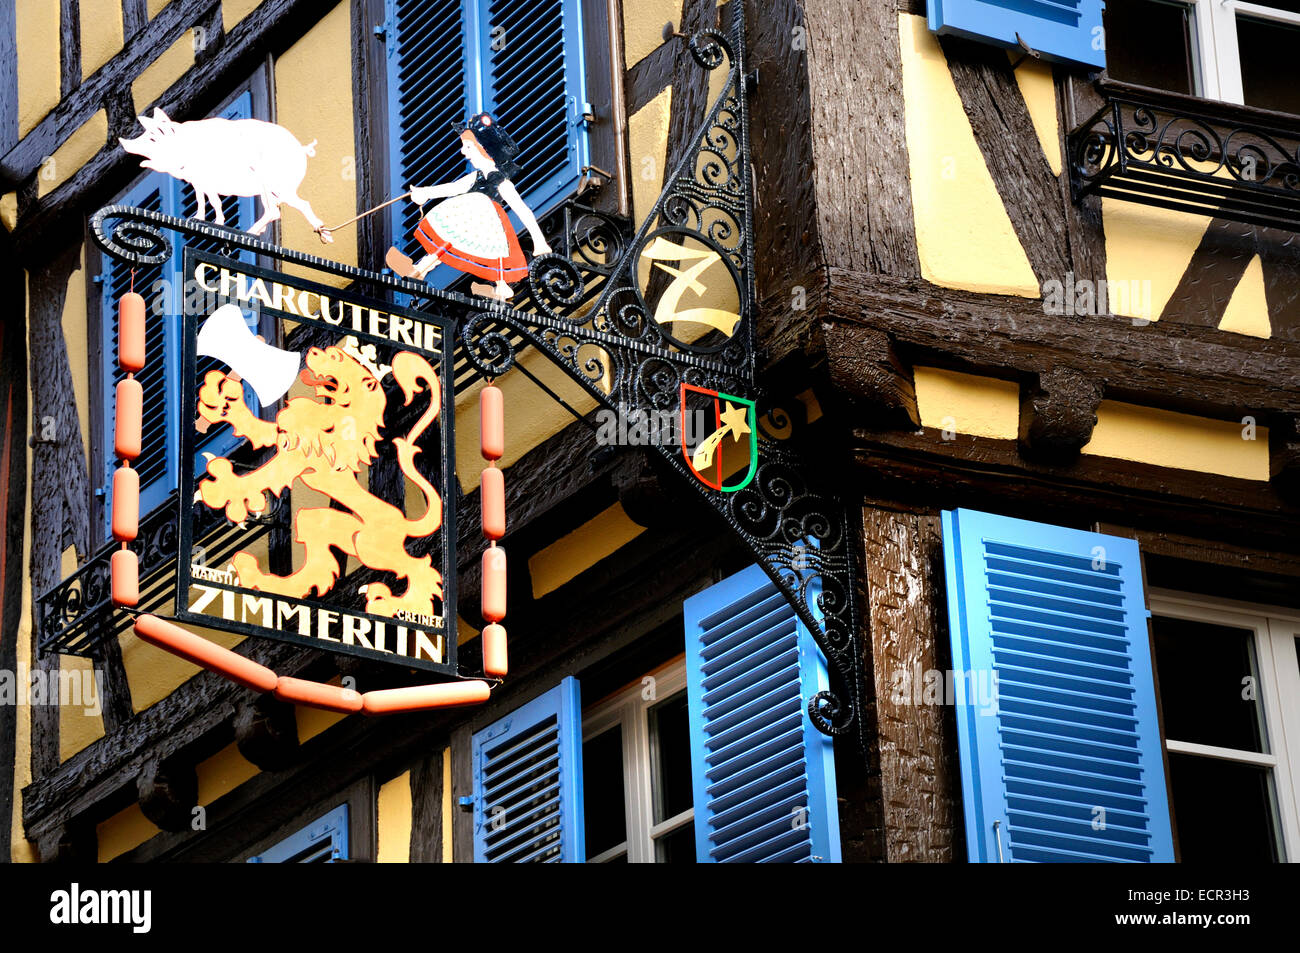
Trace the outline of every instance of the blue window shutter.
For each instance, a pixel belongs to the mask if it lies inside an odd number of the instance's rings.
[[[222,425],[212,429],[206,436],[200,437],[194,464],[196,475],[204,474],[207,462],[201,454],[208,453],[217,456],[227,456],[242,442],[228,426]],[[225,225],[235,229],[245,230],[257,220],[255,197],[225,196],[222,203]],[[215,117],[236,120],[252,118],[252,93],[246,90],[218,113]],[[183,218],[192,218],[198,209],[194,189],[186,183],[175,181],[178,215]],[[180,244],[200,250],[219,253],[223,244],[220,240],[203,238],[186,238]],[[223,363],[209,357],[198,357],[196,365],[195,381],[201,383],[209,369],[229,370]],[[260,406],[251,387],[244,384],[245,401],[254,413],[259,412]],[[256,313],[245,310],[244,319],[254,334],[258,333]],[[248,264],[256,264],[256,257],[251,251],[241,250],[234,257]],[[206,208],[206,220],[211,223],[216,221],[210,202]],[[180,277],[183,262],[178,253],[173,263]],[[178,356],[176,380],[179,381],[179,347]],[[186,407],[183,419],[192,401],[183,401]],[[179,433],[176,446],[179,453]],[[179,306],[176,315],[182,313]]]
[[[349,859],[348,846],[348,806],[343,804],[263,852],[248,859],[248,863],[328,863]]]
[[[957,694],[957,723],[969,860],[974,861],[1173,861],[1172,841],[1137,542],[1126,539],[965,510],[942,513],[953,668],[976,674],[965,685],[993,684],[988,673],[997,672],[996,697]]]
[[[579,684],[571,675],[554,688],[472,736],[474,799],[474,856],[478,863],[585,862],[582,792],[582,734]]]
[[[479,0],[477,32],[483,66],[483,108],[498,118],[521,149],[517,161],[522,170],[514,184],[535,214],[542,215],[573,191],[588,160],[588,137],[582,117],[586,109],[585,64],[580,0]]]
[[[1018,48],[1017,35],[1031,48],[1041,53],[1044,59],[1102,69],[1106,64],[1101,0],[927,0],[929,26],[932,31],[996,44],[1009,48]]]
[[[146,300],[146,366],[138,376],[144,392],[142,453],[134,464],[141,474],[141,515],[161,504],[177,485],[174,451],[175,412],[169,389],[175,388],[175,340],[174,325],[177,297],[176,278],[180,268],[175,257],[172,262],[136,268],[133,286]],[[111,509],[111,481],[117,462],[113,449],[116,385],[125,376],[118,367],[118,300],[132,288],[131,267],[104,254],[101,258],[101,379],[103,383],[102,418],[105,502],[103,531],[107,536]],[[173,179],[158,172],[146,177],[122,198],[120,203],[166,214],[173,212]],[[168,233],[169,240],[175,244],[176,235]]]
[[[390,192],[401,195],[410,185],[429,186],[451,181],[471,170],[449,125],[486,110],[498,118],[520,147],[518,191],[539,218],[571,194],[589,160],[589,138],[581,118],[587,109],[580,0],[387,0],[385,29],[389,102],[388,130]],[[425,253],[412,236],[421,214],[415,205],[407,201],[394,206],[390,219],[394,244],[417,260]],[[461,274],[444,266],[429,275],[434,286],[446,286]]]
[[[464,174],[468,168],[450,124],[464,121],[477,107],[477,94],[467,100],[467,89],[477,89],[477,63],[469,54],[470,18],[463,0],[386,0],[385,44],[388,85],[389,188],[395,197],[413,186],[430,186],[450,181]],[[390,220],[394,244],[418,261],[425,253],[412,236],[420,216],[417,206],[407,200],[393,205]],[[460,273],[441,267],[437,276],[445,285]]]
[[[700,862],[803,862],[840,860],[839,828],[832,740],[813,727],[806,710],[809,699],[829,684],[820,651],[786,599],[757,564],[688,599],[684,605],[697,858]]]

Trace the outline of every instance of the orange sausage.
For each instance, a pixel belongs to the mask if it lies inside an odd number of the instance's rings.
[[[268,692],[276,689],[278,678],[272,670],[234,652],[214,644],[199,636],[172,623],[151,615],[145,614],[138,617],[134,626],[134,633],[144,641],[168,651],[199,666],[221,674],[239,684],[257,691]]]
[[[494,385],[488,384],[480,392],[480,416],[481,450],[483,458],[490,461],[500,460],[504,453],[504,404],[502,391]]]
[[[344,713],[353,713],[362,710],[363,696],[354,690],[290,677],[280,676],[277,681],[274,693],[276,697],[284,701]]]
[[[133,461],[141,454],[143,394],[142,387],[137,379],[124,379],[117,384],[116,391],[115,452],[119,458]]]
[[[119,303],[119,364],[123,371],[135,373],[141,371],[145,365],[146,353],[146,305],[142,296],[134,292],[130,292],[122,296]]]
[[[508,673],[508,661],[506,631],[504,627],[495,623],[486,626],[481,633],[482,642],[483,670],[485,674],[498,677],[505,677]]]
[[[363,713],[372,715],[425,710],[482,703],[488,699],[491,687],[481,679],[366,692],[363,696]]]
[[[480,501],[481,505],[482,531],[487,539],[498,540],[504,536],[506,529],[505,492],[503,472],[495,467],[489,467],[482,472]]]
[[[135,552],[127,549],[122,549],[113,553],[110,561],[111,595],[114,604],[126,607],[133,607],[138,604],[139,596],[138,560]]]
[[[138,536],[139,516],[139,471],[128,467],[117,467],[113,477],[113,492],[111,523],[113,536],[116,540],[127,542],[134,540]]]
[[[504,549],[497,547],[491,547],[484,551],[482,562],[481,603],[481,614],[488,623],[500,622],[506,616],[507,596],[506,555]]]

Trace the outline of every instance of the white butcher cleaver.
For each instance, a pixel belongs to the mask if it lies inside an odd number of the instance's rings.
[[[299,372],[301,355],[277,348],[256,337],[248,327],[240,308],[232,303],[217,309],[204,323],[196,336],[197,354],[214,358],[226,364],[253,388],[262,406],[270,405],[288,392]]]

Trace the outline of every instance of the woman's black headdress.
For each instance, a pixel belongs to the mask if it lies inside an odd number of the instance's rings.
[[[453,123],[452,126],[458,135],[466,131],[470,132],[507,178],[512,178],[518,174],[519,168],[514,159],[519,153],[519,147],[507,132],[496,121],[489,113],[481,113],[472,117],[465,123]]]

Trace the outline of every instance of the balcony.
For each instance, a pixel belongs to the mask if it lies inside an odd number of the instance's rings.
[[[1072,194],[1076,202],[1092,194],[1173,210],[1196,213],[1261,226],[1300,232],[1300,118],[1286,114],[1103,80],[1095,85],[1106,104],[1066,137]]]

